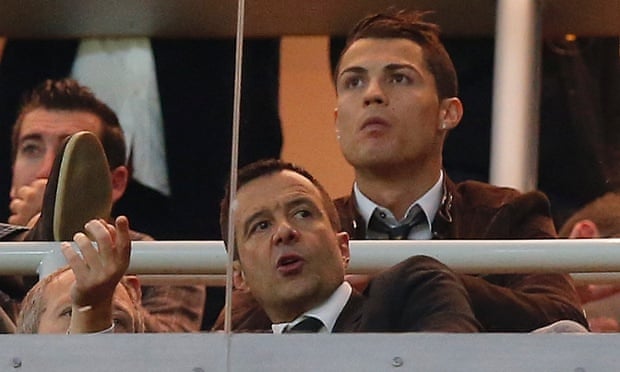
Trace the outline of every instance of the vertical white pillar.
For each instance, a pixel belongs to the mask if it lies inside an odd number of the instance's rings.
[[[535,0],[498,0],[497,9],[493,98],[490,173],[490,182],[497,185],[508,186],[524,191],[535,189],[537,185],[538,153],[540,57],[540,21],[539,2]]]

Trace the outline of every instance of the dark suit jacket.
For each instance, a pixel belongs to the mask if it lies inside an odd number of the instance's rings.
[[[414,256],[378,274],[370,283],[364,295],[354,292],[339,317],[334,327],[334,332],[476,332],[480,330],[480,326],[473,314],[467,293],[458,277],[444,265],[432,258],[423,256]]]
[[[522,194],[513,189],[497,187],[485,183],[470,181],[455,184],[446,176],[442,201],[432,227],[433,239],[543,239],[556,237],[555,229],[551,220],[548,199],[541,192],[530,192]],[[526,332],[562,319],[574,320],[587,327],[587,323],[570,277],[562,274],[502,274],[477,276],[461,275],[472,302],[474,313],[485,331],[510,332]],[[354,198],[350,196],[335,200],[344,230],[354,239],[365,239],[365,224],[354,204]]]
[[[362,295],[355,291],[336,322],[333,332],[476,332],[480,330],[480,325],[473,315],[469,297],[459,277],[443,264],[432,258],[423,256],[414,256],[376,275],[371,281]],[[248,332],[267,331],[271,329],[271,322],[256,300],[248,292],[234,291],[232,299],[232,329],[238,332]],[[215,323],[214,330],[223,330],[224,318],[223,311]]]

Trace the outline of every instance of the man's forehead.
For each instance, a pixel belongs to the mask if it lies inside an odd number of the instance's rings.
[[[320,193],[315,185],[305,177],[296,172],[289,170],[284,170],[259,177],[253,180],[244,185],[238,190],[236,199],[233,205],[237,209],[244,209],[252,206],[273,204],[290,201],[302,198],[320,198]]]
[[[397,64],[409,62],[418,62],[422,56],[422,47],[417,43],[409,39],[403,38],[361,38],[352,43],[342,56],[340,63],[340,71],[358,65],[362,65],[371,61],[388,65],[396,63]]]
[[[131,304],[134,302],[132,297],[129,293],[127,289],[120,283],[118,283],[115,290],[113,297],[113,304],[117,307],[122,309],[126,309],[131,308]]]
[[[99,117],[92,113],[84,111],[54,110],[48,110],[40,108],[30,112],[25,115],[20,128],[20,138],[33,137],[44,137],[50,135],[56,137],[65,137],[73,134],[79,131],[85,130],[93,132],[99,136],[102,128],[102,123]]]
[[[59,274],[51,280],[47,284],[43,292],[43,299],[48,305],[52,303],[56,303],[63,299],[68,300],[70,299],[69,292],[71,286],[75,280],[75,276],[71,270],[65,270]]]

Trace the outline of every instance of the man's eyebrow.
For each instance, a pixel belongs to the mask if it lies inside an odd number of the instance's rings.
[[[344,69],[339,73],[338,77],[339,77],[346,73],[364,73],[368,70],[360,66],[352,66]]]
[[[39,133],[30,133],[23,136],[19,137],[18,143],[23,143],[24,141],[31,140],[42,140],[43,136]]]
[[[290,201],[286,202],[286,207],[289,208],[293,208],[302,205],[306,205],[314,207],[318,209],[320,209],[314,199],[308,196],[301,196],[290,200]]]
[[[406,69],[411,70],[419,74],[419,73],[418,69],[414,66],[410,64],[390,63],[392,64],[385,65],[384,70],[390,71],[394,71],[402,69]]]
[[[244,236],[247,235],[247,231],[248,232],[251,225],[254,221],[262,216],[266,213],[265,209],[260,209],[249,216],[243,221],[242,222],[242,232]]]
[[[384,70],[390,71],[394,71],[402,69],[407,69],[412,71],[418,74],[421,74],[418,70],[414,65],[402,63],[390,63],[383,67]],[[344,69],[340,72],[339,77],[346,73],[360,73],[362,74],[367,72],[367,69],[360,66],[352,66]]]

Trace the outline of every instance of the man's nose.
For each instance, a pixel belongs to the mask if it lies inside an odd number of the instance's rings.
[[[47,150],[42,162],[41,161],[40,166],[37,172],[37,178],[49,178],[50,173],[53,166],[56,154],[56,151]]]
[[[272,238],[275,245],[280,244],[289,244],[294,242],[298,240],[299,236],[299,232],[289,223],[285,221],[278,223],[275,233]]]
[[[371,80],[368,85],[364,95],[364,105],[368,106],[372,104],[377,104],[381,105],[389,103],[384,90],[379,81]]]

